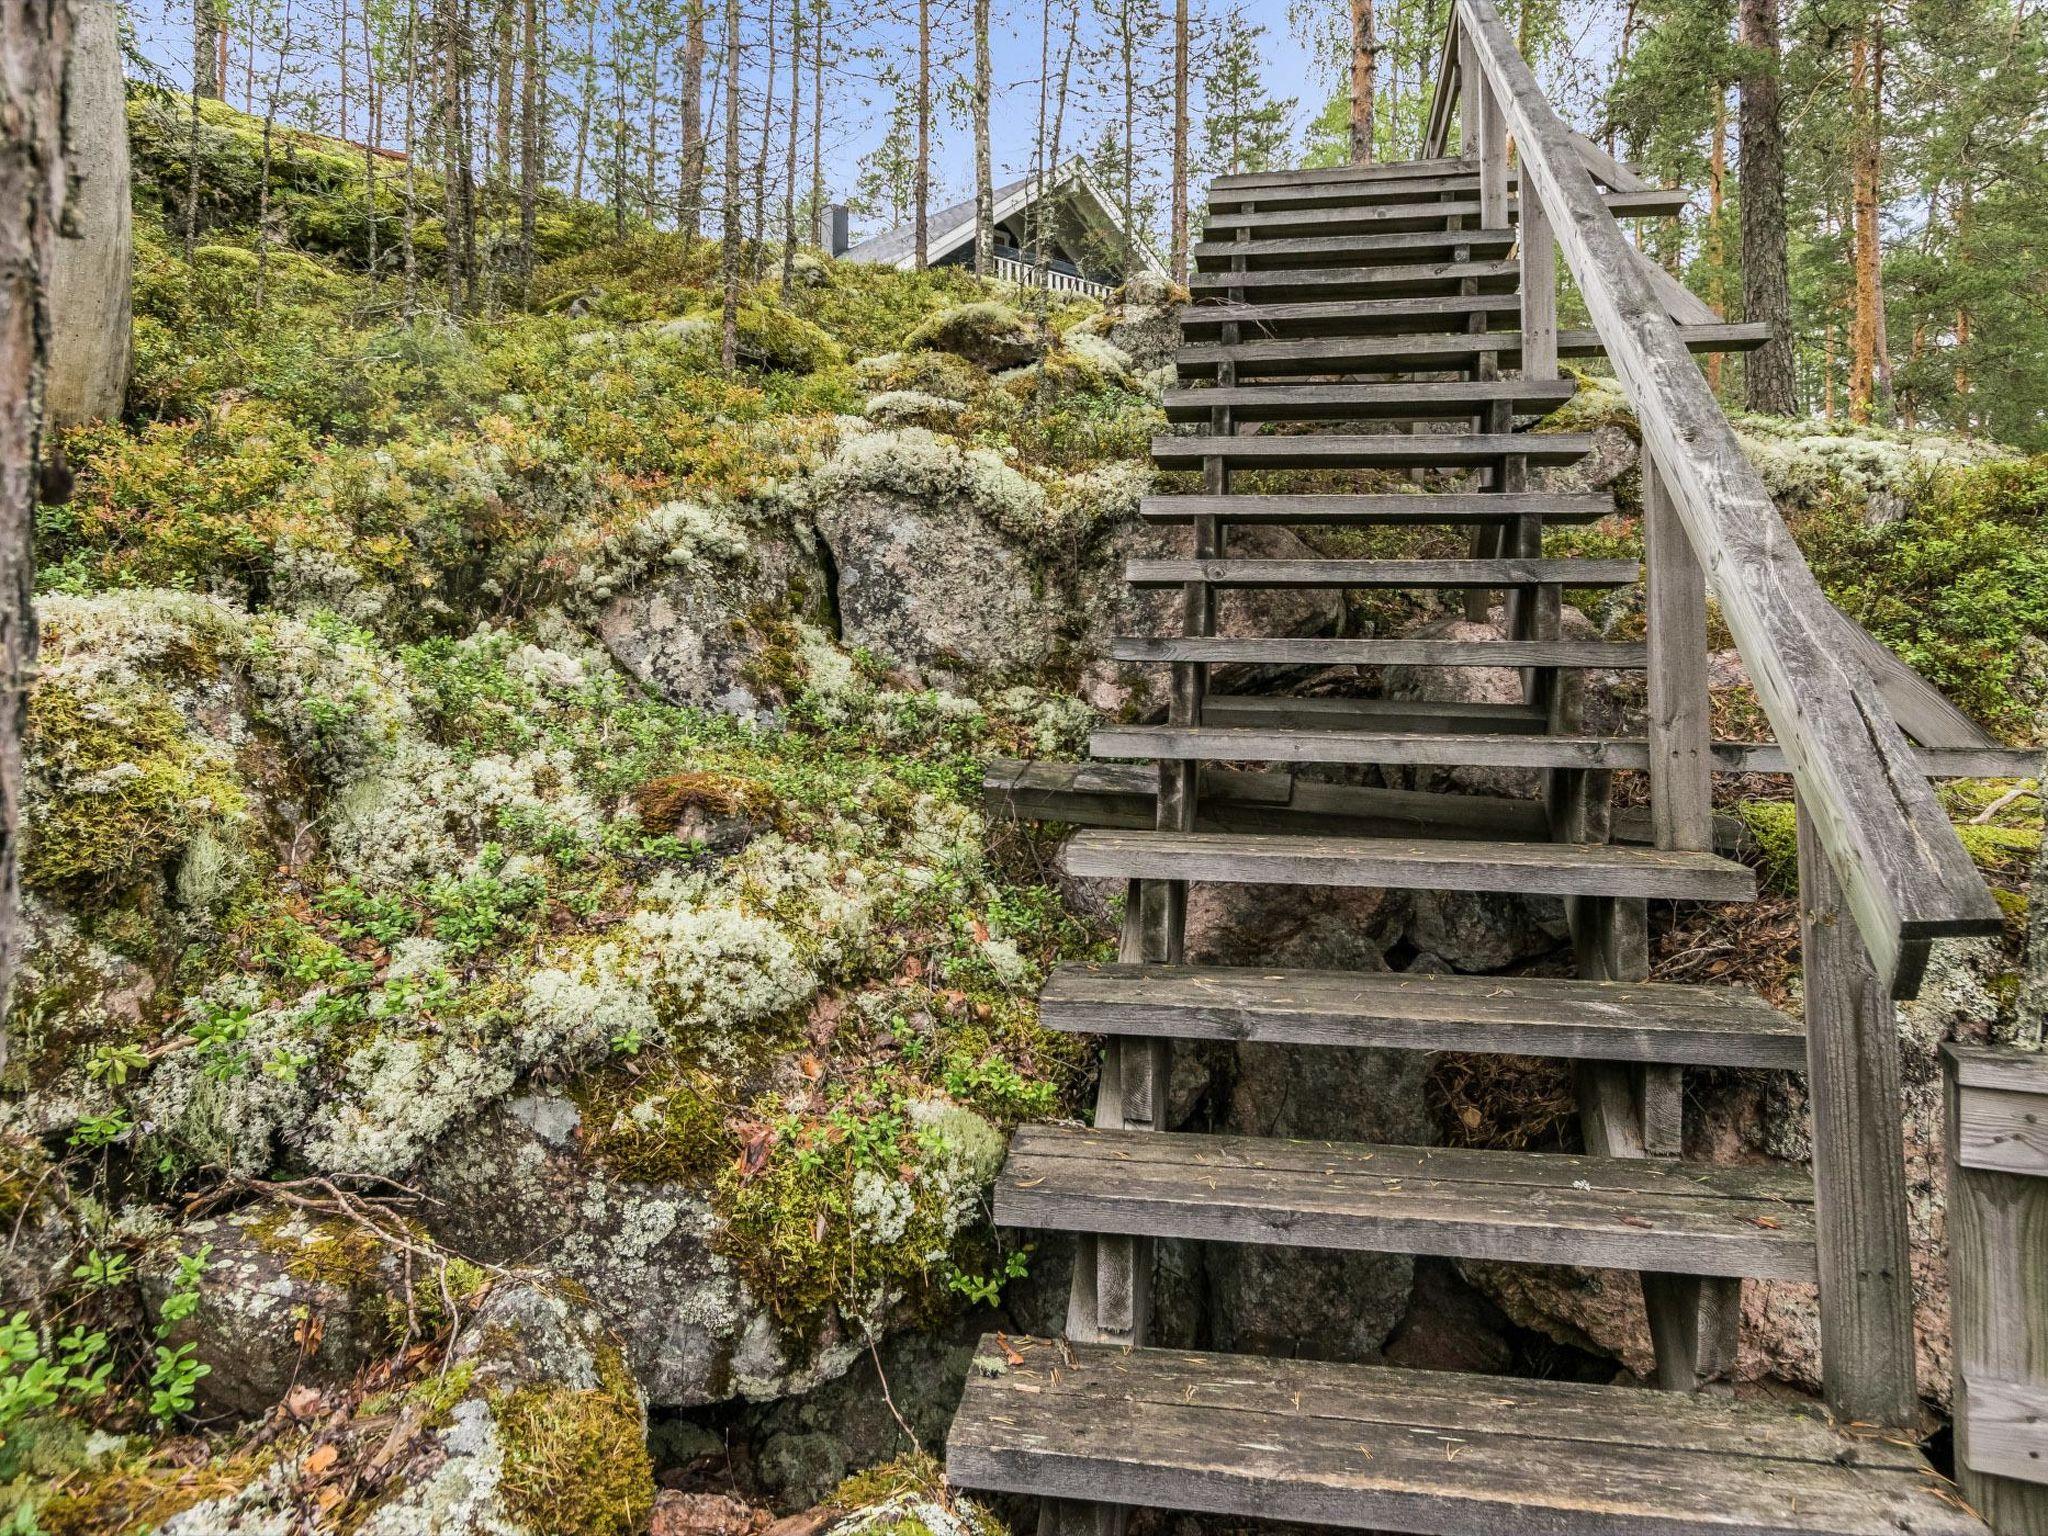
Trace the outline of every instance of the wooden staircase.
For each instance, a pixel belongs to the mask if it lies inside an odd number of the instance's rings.
[[[1916,1446],[1895,1053],[1885,993],[1910,992],[1928,941],[1995,926],[1995,908],[1938,843],[1923,775],[1866,674],[1815,673],[1785,627],[1753,620],[1731,584],[1772,580],[1810,608],[1818,589],[1723,553],[1746,530],[1715,511],[1754,493],[1691,418],[1712,405],[1686,353],[1762,339],[1669,303],[1623,242],[1583,234],[1622,213],[1671,214],[1685,202],[1572,141],[1541,102],[1489,0],[1458,0],[1429,160],[1218,180],[1167,417],[1202,429],[1155,442],[1156,464],[1203,475],[1200,493],[1147,499],[1146,519],[1189,528],[1186,557],[1131,561],[1130,583],[1182,592],[1180,634],[1116,641],[1115,658],[1170,668],[1168,721],[1100,729],[1093,754],[1156,766],[1091,770],[1096,806],[1064,855],[1070,874],[1125,882],[1129,903],[1118,963],[1063,967],[1040,1000],[1048,1027],[1107,1038],[1094,1126],[1022,1130],[996,1186],[998,1223],[1080,1235],[1065,1337],[985,1342],[949,1441],[949,1477],[960,1486],[1044,1497],[1044,1529],[1112,1532],[1135,1505],[1377,1530],[1441,1533],[1815,1533],[1936,1536],[1982,1529]],[[1146,1348],[1152,1241],[1165,1238],[1631,1269],[1641,1274],[1663,1392]],[[1175,1040],[1542,1055],[1572,1062],[1586,1155],[1308,1142],[1172,1132],[1165,1123],[1169,1049]],[[1647,902],[1751,900],[1755,876],[1713,850],[1705,595],[1709,568],[1808,801],[1802,832],[1809,1007],[1804,1025],[1743,990],[1648,983]],[[1565,901],[1578,978],[1526,979],[1189,966],[1182,951],[1190,881],[1550,895]],[[1658,368],[1615,357],[1646,426],[1646,562],[1547,558],[1544,528],[1604,516],[1609,497],[1534,488],[1531,468],[1581,460],[1591,439],[1525,430],[1570,395],[1557,356],[1632,345],[1648,332]],[[1478,617],[1499,595],[1510,634],[1497,642],[1216,635],[1219,591],[1377,588],[1451,590]],[[1805,1069],[1812,1065],[1816,1174],[1684,1161],[1682,1073],[1687,1066]],[[1831,1413],[1740,1403],[1726,1391],[1746,1278],[1820,1282]],[[1339,665],[1522,668],[1524,699],[1504,706],[1211,694],[1209,669]],[[1232,529],[1256,524],[1453,527],[1470,545],[1457,559],[1257,559],[1231,554]],[[1370,790],[1297,778],[1297,764],[1517,768],[1546,776],[1541,804]],[[1649,634],[1641,645],[1563,640],[1562,593],[1645,583]],[[1647,738],[1586,735],[1574,672],[1619,667],[1649,674]],[[1422,471],[1451,489],[1237,493],[1238,471]],[[1594,253],[1571,268],[1602,326],[1559,333],[1550,231],[1570,225]],[[1608,775],[1647,770],[1653,799],[1641,842],[1609,838]],[[1835,784],[1909,761],[1889,811],[1835,799]],[[1866,725],[1860,748],[1823,718],[1852,699]],[[1468,153],[1441,154],[1458,101]],[[1512,129],[1528,189],[1507,169]]]

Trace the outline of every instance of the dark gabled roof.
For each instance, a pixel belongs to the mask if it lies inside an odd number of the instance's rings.
[[[892,265],[913,255],[915,247],[915,222],[905,224],[852,246],[843,255],[843,259],[886,265]],[[950,242],[943,250],[938,243],[940,238],[964,223],[971,225],[975,211],[975,199],[970,197],[962,201],[929,211],[927,220],[930,245],[927,256],[934,261],[953,247]],[[1031,178],[1023,177],[997,187],[993,199],[998,205],[1024,188]]]

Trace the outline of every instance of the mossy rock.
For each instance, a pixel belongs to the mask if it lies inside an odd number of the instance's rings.
[[[1052,340],[1040,322],[1007,305],[986,301],[956,306],[941,312],[912,331],[906,342],[910,350],[947,353],[994,371],[1024,366],[1044,356]]]
[[[743,365],[771,372],[809,374],[843,363],[845,355],[837,342],[819,327],[787,311],[765,303],[750,301],[741,304],[737,317],[737,357]],[[688,315],[667,328],[670,334],[718,348],[724,323],[720,311],[700,311]],[[608,300],[607,313],[615,311],[630,297],[639,297],[651,311],[657,304],[652,295],[622,296]]]

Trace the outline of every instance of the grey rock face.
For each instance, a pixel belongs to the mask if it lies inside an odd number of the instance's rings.
[[[171,1291],[179,1253],[190,1255],[210,1244],[209,1263],[199,1284],[197,1310],[172,1328],[168,1343],[195,1345],[194,1358],[210,1368],[195,1389],[203,1413],[254,1416],[267,1412],[296,1384],[318,1385],[343,1381],[391,1342],[380,1305],[401,1287],[396,1255],[344,1220],[318,1217],[268,1200],[220,1217],[187,1223],[174,1244],[154,1247],[137,1269],[148,1310],[154,1319]]]
[[[751,534],[747,555],[736,560],[705,556],[679,568],[671,567],[610,601],[597,616],[596,631],[611,653],[636,679],[673,703],[720,709],[738,715],[751,715],[776,701],[765,697],[758,677],[749,675],[769,639],[760,626],[781,618],[804,618],[824,626],[830,622],[831,590],[826,568],[810,531]]]
[[[715,1221],[702,1189],[621,1179],[585,1153],[576,1139],[577,1110],[568,1100],[539,1094],[508,1101],[446,1139],[421,1170],[416,1183],[433,1201],[425,1219],[439,1241],[481,1262],[537,1265],[584,1288],[600,1320],[618,1336],[627,1364],[652,1405],[665,1408],[695,1407],[739,1397],[762,1399],[803,1391],[844,1371],[863,1346],[829,1323],[810,1339],[790,1339],[711,1244]]]
[[[919,685],[961,685],[973,680],[1021,679],[1040,670],[1054,657],[1063,610],[1042,591],[1030,561],[1019,547],[966,510],[932,506],[882,492],[856,491],[819,507],[816,521],[838,571],[838,612],[844,643],[874,650]]]

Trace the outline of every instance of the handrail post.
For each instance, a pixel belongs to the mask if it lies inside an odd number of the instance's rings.
[[[1554,238],[1548,214],[1535,190],[1524,178],[1519,197],[1519,251],[1520,261],[1522,350],[1521,375],[1526,379],[1554,380],[1558,375],[1557,277]]]
[[[1799,899],[1817,1233],[1823,1396],[1841,1420],[1892,1428],[1915,1428],[1919,1410],[1914,1364],[1913,1294],[1904,1155],[1900,1050],[1894,1006],[1849,911],[1843,890],[1802,798],[1797,809]]]
[[[1645,447],[1641,457],[1648,650],[1648,725],[1652,824],[1656,847],[1684,851],[1712,851],[1710,706],[1706,668],[1708,641],[1705,573],[1684,528],[1655,454]]]
[[[1467,93],[1475,102],[1480,189],[1480,226],[1486,229],[1501,229],[1507,226],[1507,161],[1505,120],[1492,81],[1480,70],[1467,85]]]

